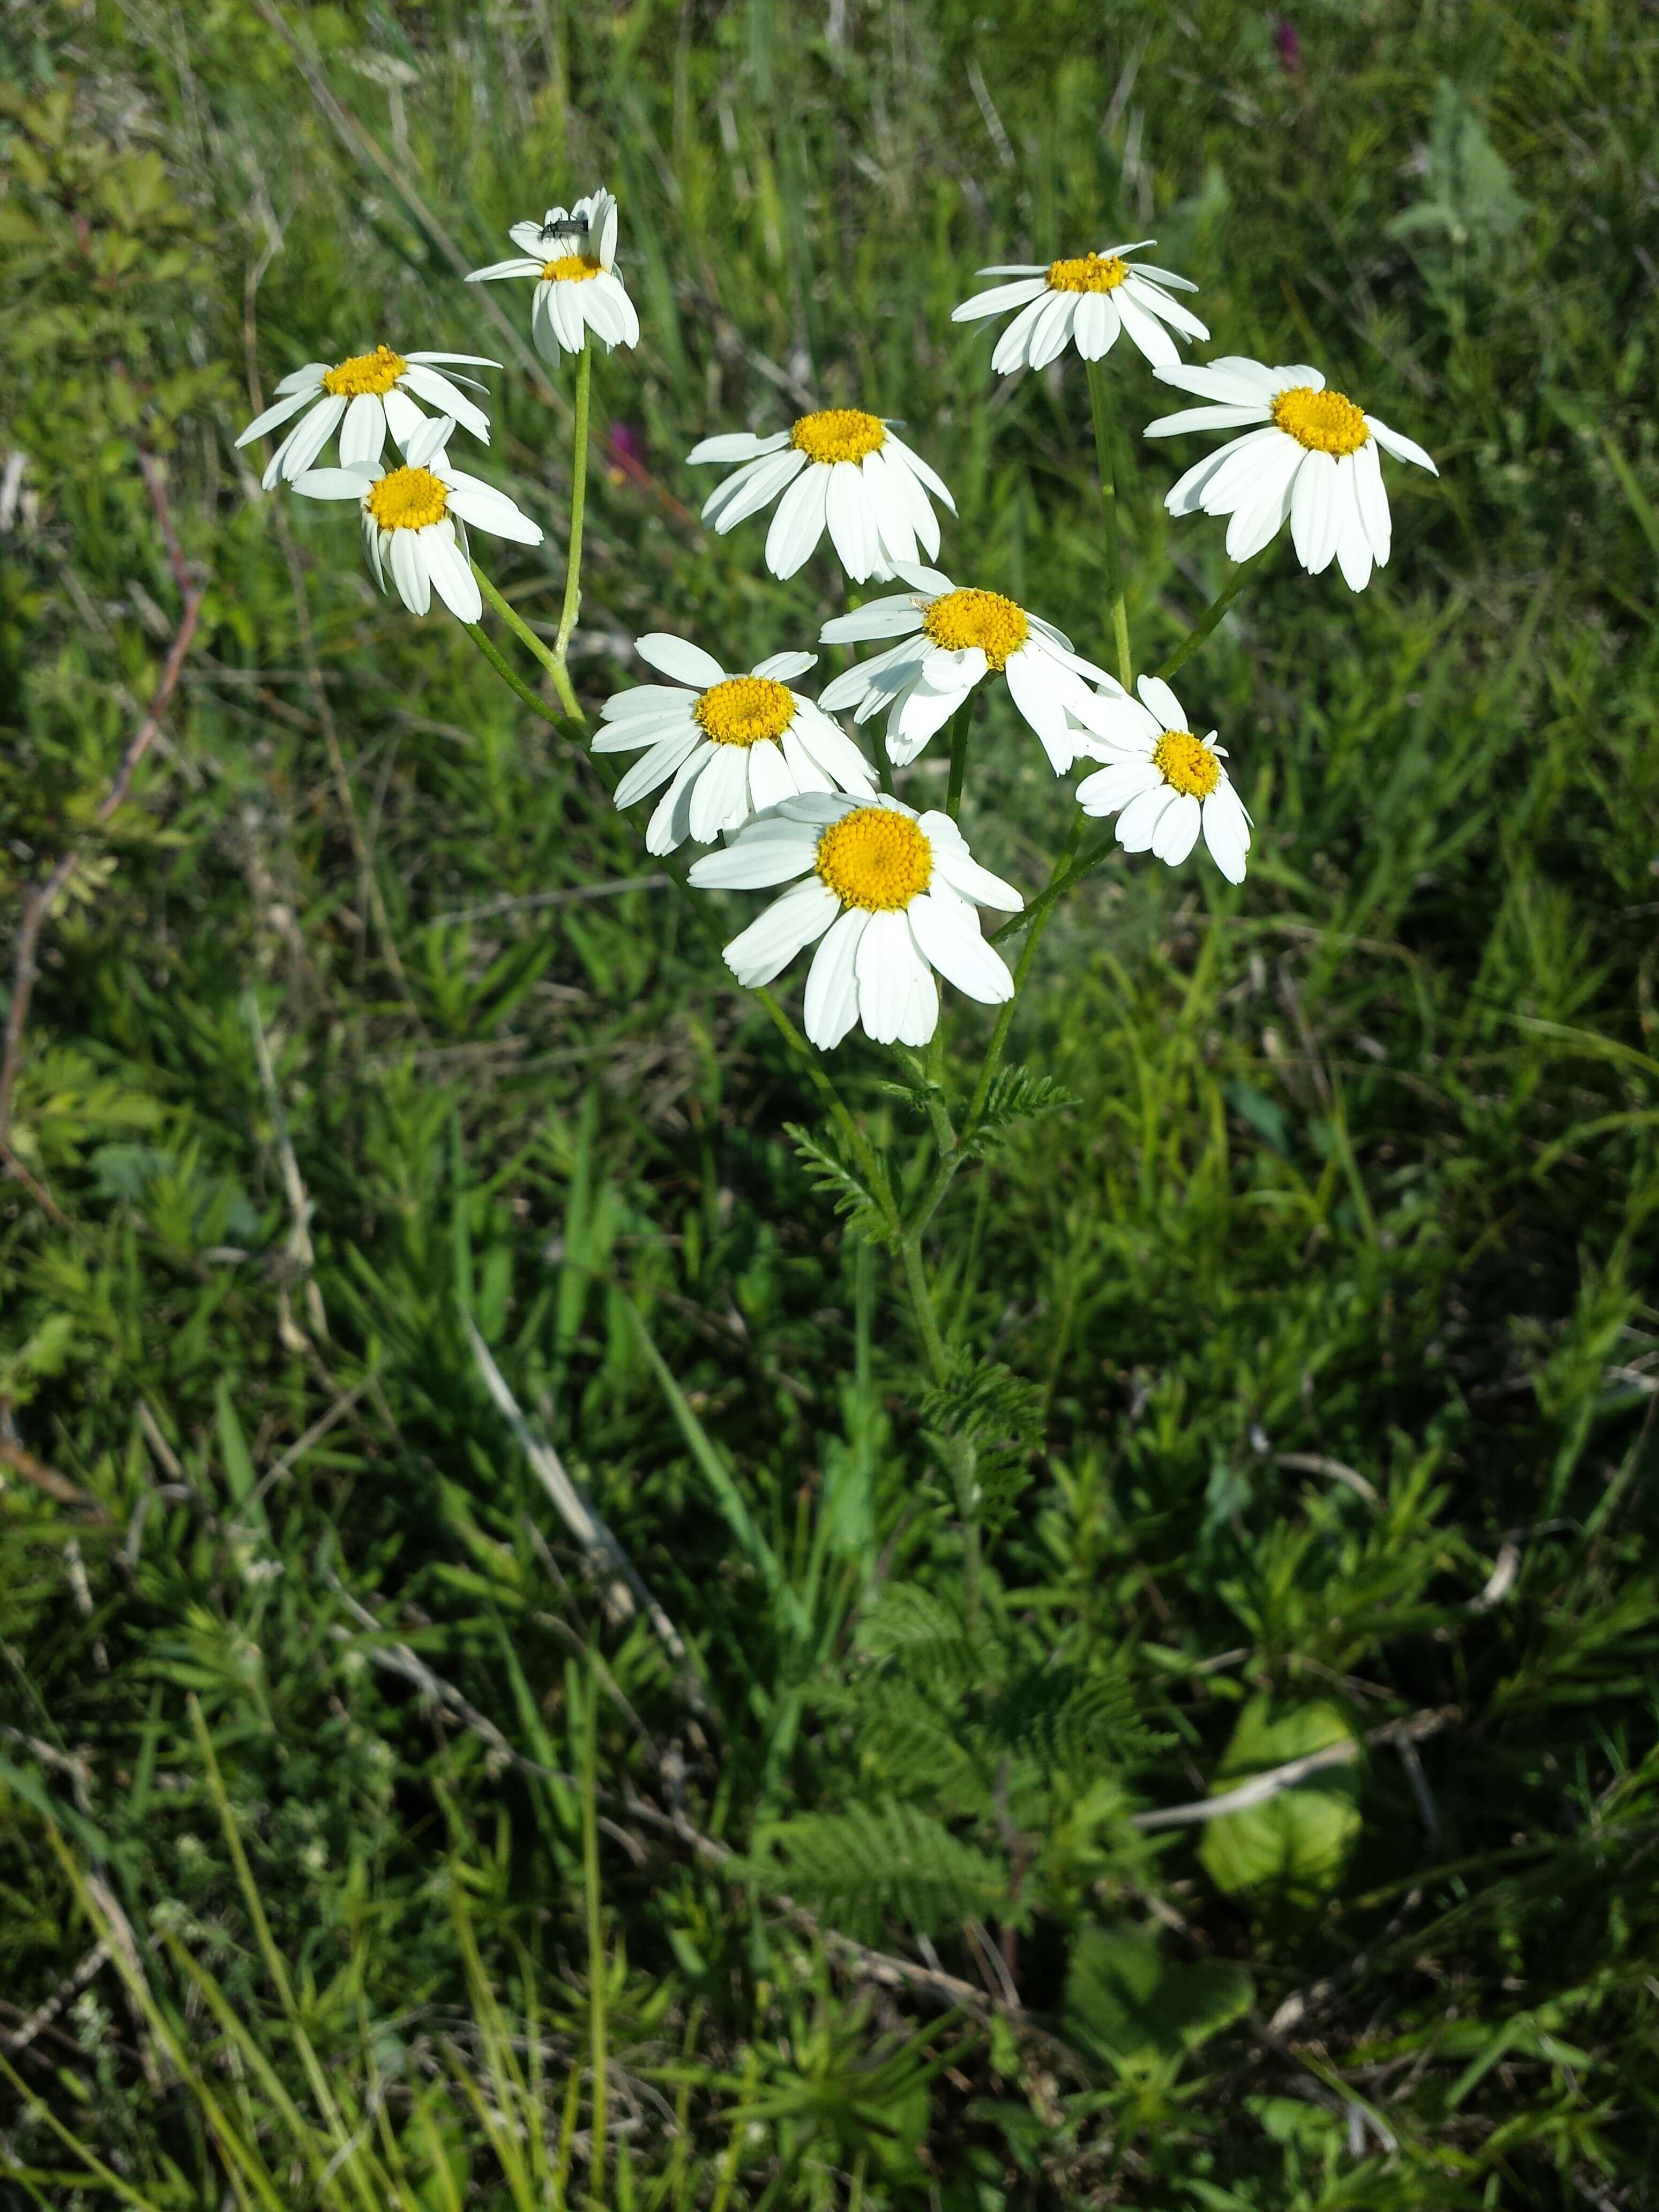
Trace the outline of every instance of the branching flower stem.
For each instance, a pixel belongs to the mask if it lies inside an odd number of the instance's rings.
[[[546,670],[566,714],[580,726],[585,726],[586,719],[572,686],[565,660],[540,639],[474,560],[471,568],[485,599]]]
[[[556,727],[562,726],[564,716],[550,707],[513,668],[478,624],[465,624],[466,632],[503,682],[526,704],[544,720]]]
[[[1113,442],[1113,416],[1106,365],[1103,361],[1089,361],[1086,367],[1105,524],[1108,600],[1117,656],[1119,678],[1126,690],[1132,689],[1133,675],[1122,573],[1118,493]]]
[[[567,577],[564,599],[554,653],[562,665],[577,620],[580,600],[580,574],[588,458],[592,363],[592,340],[586,340],[578,358],[574,399],[574,441]]]

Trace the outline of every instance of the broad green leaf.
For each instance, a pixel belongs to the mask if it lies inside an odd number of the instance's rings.
[[[1338,1878],[1360,1826],[1357,1766],[1351,1763],[1322,1769],[1255,1806],[1210,1820],[1200,1856],[1207,1872],[1223,1891],[1275,1908],[1304,1911],[1316,1905]],[[1353,1739],[1340,1711],[1327,1702],[1299,1703],[1266,1694],[1255,1698],[1243,1711],[1214,1780],[1213,1794],[1224,1794],[1259,1774]]]

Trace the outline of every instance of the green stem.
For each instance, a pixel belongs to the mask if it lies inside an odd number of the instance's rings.
[[[953,823],[958,819],[966,766],[969,732],[973,713],[974,695],[971,691],[953,718],[951,727],[949,776],[945,811]]]
[[[1112,412],[1105,362],[1090,361],[1086,367],[1105,524],[1107,593],[1117,654],[1119,679],[1126,690],[1132,689],[1133,678],[1122,570],[1118,494],[1112,434]]]
[[[1203,615],[1158,672],[1164,680],[1171,677],[1211,635],[1271,548],[1265,549],[1237,566]]]
[[[569,522],[568,567],[563,605],[554,650],[560,662],[564,661],[581,601],[580,586],[588,458],[592,356],[592,344],[587,341],[578,358],[575,387],[572,487]]]
[[[590,1992],[590,2059],[592,2074],[590,2151],[590,2191],[592,2205],[602,2211],[605,2203],[607,2084],[606,1995],[607,1962],[603,1937],[597,1833],[597,1718],[599,1695],[597,1668],[590,1668],[586,1704],[585,1753],[581,1813],[583,1861]]]
[[[484,598],[500,617],[541,663],[550,677],[557,675],[562,665],[554,652],[538,636],[528,623],[519,614],[474,559],[471,562],[472,572]]]
[[[563,719],[559,712],[552,708],[523,680],[485,635],[480,624],[465,624],[466,633],[501,678],[517,696],[543,719],[557,728]]]
[[[474,560],[471,567],[484,598],[546,670],[566,714],[580,727],[586,728],[586,717],[574,692],[565,659],[547,646],[537,635],[532,627],[513,607]]]

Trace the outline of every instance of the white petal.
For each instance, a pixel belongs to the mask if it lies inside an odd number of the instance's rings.
[[[1207,327],[1181,302],[1170,297],[1158,284],[1148,281],[1142,268],[1133,270],[1122,288],[1123,294],[1133,299],[1137,307],[1149,315],[1156,317],[1191,340],[1206,341],[1210,334]]]
[[[352,500],[361,502],[370,488],[371,479],[360,472],[343,468],[311,469],[295,480],[293,489],[306,496],[327,500]]]
[[[738,827],[748,817],[747,768],[744,748],[721,744],[699,775],[691,799],[689,817],[690,834],[698,843],[710,844],[721,831]]]
[[[866,579],[878,557],[877,535],[866,493],[862,471],[850,461],[837,462],[830,471],[826,501],[826,520],[836,551],[849,577],[857,582]]]
[[[838,917],[821,942],[809,971],[803,1011],[804,1025],[809,1039],[821,1049],[831,1049],[840,1043],[857,1020],[858,1000],[856,959],[859,945],[870,918],[866,910],[850,907]]]
[[[918,959],[897,1030],[897,1041],[917,1048],[927,1044],[933,1036],[939,1018],[939,994],[933,973],[924,960]]]
[[[700,441],[686,457],[690,465],[748,460],[779,451],[788,444],[791,434],[786,431],[763,437],[748,432],[714,434]]]
[[[807,702],[803,702],[791,729],[784,734],[787,752],[797,746],[843,790],[866,793],[875,784],[874,772],[860,750],[837,725]]]
[[[465,282],[474,283],[538,274],[544,263],[540,259],[515,255],[467,273]],[[514,226],[514,236],[520,229],[531,228],[531,226]]]
[[[942,478],[926,461],[889,428],[882,451],[890,458],[897,459],[933,497],[936,499],[953,514],[956,511],[954,498]]]
[[[1120,812],[1117,823],[1117,841],[1127,851],[1142,851],[1151,847],[1160,817],[1178,795],[1160,781],[1158,785],[1132,799]]]
[[[920,824],[931,841],[935,874],[951,890],[975,903],[1005,912],[1018,912],[1025,902],[1017,889],[974,860],[963,842],[952,842],[940,828],[941,823],[954,830],[945,815],[931,812],[920,817]]]
[[[453,419],[446,414],[430,418],[423,418],[413,430],[404,447],[404,463],[412,467],[431,466],[439,462],[455,426]]]
[[[698,647],[666,633],[647,633],[636,640],[634,649],[642,660],[675,680],[703,690],[725,679],[726,672],[712,656]]]
[[[690,835],[690,809],[702,771],[714,750],[712,742],[696,746],[674,775],[648,821],[646,834],[647,850],[654,856],[663,856],[677,849]]]
[[[1387,565],[1391,548],[1391,514],[1382,481],[1377,443],[1373,438],[1358,450],[1353,458],[1356,492],[1362,519],[1377,565]]]
[[[1296,465],[1293,462],[1290,475],[1280,483],[1269,481],[1249,504],[1240,506],[1231,518],[1224,544],[1230,558],[1236,562],[1246,561],[1266,546],[1279,531],[1289,514],[1296,478]]]
[[[698,691],[658,684],[643,684],[612,695],[603,705],[600,717],[605,720],[617,720],[637,715],[656,716],[678,710],[690,714]]]
[[[613,795],[617,808],[624,809],[672,778],[700,744],[707,743],[699,726],[695,725],[666,735],[651,745],[619,781]]]
[[[830,888],[814,875],[787,891],[725,948],[724,957],[739,982],[751,988],[763,986],[780,973],[805,945],[819,939],[837,918],[840,902]]]
[[[819,832],[817,825],[793,823],[780,815],[773,815],[752,823],[727,847],[701,856],[689,872],[688,880],[697,888],[760,889],[788,881],[811,870]]]
[[[323,379],[331,364],[325,362],[311,362],[287,374],[279,380],[275,388],[278,395],[285,395],[301,390],[312,394],[321,390]]]
[[[1166,730],[1183,730],[1191,728],[1180,702],[1167,682],[1157,676],[1148,675],[1139,678],[1137,686],[1140,697],[1157,725],[1157,735]]]
[[[825,622],[818,635],[820,643],[854,642],[912,633],[921,626],[924,610],[917,605],[915,592],[908,592],[876,598],[846,615]]]
[[[758,741],[746,749],[748,779],[747,805],[750,812],[757,812],[795,794],[799,787],[779,742],[769,739]]]
[[[1251,403],[1235,404],[1212,404],[1182,410],[1160,418],[1147,426],[1144,434],[1147,437],[1168,436],[1194,431],[1233,428],[1251,423],[1261,423],[1269,419],[1268,408]]]
[[[1413,462],[1437,476],[1437,467],[1431,456],[1423,447],[1373,416],[1367,415],[1364,419],[1373,435],[1387,453],[1397,459]]]
[[[1073,746],[1066,714],[1066,700],[1084,695],[1082,682],[1060,668],[1048,655],[1029,643],[1008,657],[1003,670],[1013,702],[1043,744],[1057,772],[1070,765]]]
[[[921,962],[903,911],[884,911],[873,914],[859,945],[855,958],[860,1019],[866,1033],[874,1042],[889,1043],[897,1041],[915,975]]]
[[[244,447],[296,414],[313,398],[318,386],[307,381],[299,386],[255,417],[234,442],[238,448]]]
[[[471,624],[481,621],[483,604],[480,589],[467,557],[451,535],[446,536],[442,524],[418,532],[423,542],[420,550],[432,584],[444,602],[460,621]]]
[[[289,483],[295,483],[301,475],[308,471],[346,411],[347,401],[338,395],[326,395],[295,428],[284,445],[281,473]]]
[[[952,311],[951,321],[958,323],[971,321],[1018,307],[1041,295],[1048,288],[1045,276],[1026,276],[995,287],[962,303]]]
[[[1373,568],[1373,552],[1359,505],[1355,476],[1351,461],[1340,465],[1335,504],[1337,564],[1350,589],[1361,591],[1368,585]]]
[[[1163,782],[1162,772],[1148,759],[1108,763],[1077,785],[1075,796],[1084,811],[1094,817],[1108,817],[1121,809],[1141,793],[1158,788]]]
[[[717,489],[705,503],[702,516],[705,523],[723,535],[767,505],[809,467],[806,455],[793,448],[759,459]]]
[[[401,380],[404,386],[487,442],[489,433],[489,418],[453,381],[438,370],[414,362],[406,368]]]
[[[960,902],[925,893],[911,901],[905,912],[919,948],[933,967],[957,988],[981,1003],[999,1004],[1014,996],[1014,979],[1001,957],[982,937],[973,908]]]
[[[1243,882],[1246,867],[1245,856],[1251,844],[1249,816],[1231,782],[1224,779],[1203,805],[1203,829],[1206,843],[1218,869],[1232,883]]]
[[[1163,323],[1147,311],[1127,282],[1118,288],[1112,296],[1127,333],[1144,357],[1155,366],[1179,360],[1178,349]]]
[[[699,726],[684,714],[658,716],[635,715],[603,723],[592,740],[591,748],[595,753],[613,754],[650,747],[675,734],[690,733],[694,738],[702,732]]]
[[[1159,380],[1206,399],[1226,404],[1256,404],[1265,411],[1285,383],[1281,372],[1244,356],[1222,356],[1206,364],[1161,364],[1154,371]]]
[[[1010,374],[1024,366],[1029,341],[1048,305],[1048,295],[1045,283],[1043,293],[1020,311],[1001,336],[994,352],[991,364],[995,374]]]
[[[1198,838],[1201,824],[1200,802],[1190,794],[1178,793],[1158,817],[1151,842],[1152,855],[1173,866],[1187,859]]]
[[[766,566],[781,580],[793,575],[810,556],[822,536],[825,523],[829,482],[831,471],[817,464],[809,466],[784,493],[769,528],[765,550]]]
[[[1178,478],[1164,498],[1165,509],[1173,516],[1204,510],[1206,493],[1223,466],[1252,439],[1265,434],[1260,432],[1252,432],[1226,443],[1193,465]]]
[[[406,393],[395,386],[384,395],[382,406],[386,425],[394,441],[400,449],[405,449],[419,426],[426,418],[423,412]]]
[[[416,541],[421,532],[400,528],[390,533],[389,562],[394,583],[405,605],[414,613],[424,614],[429,606],[430,580]]]
[[[787,684],[816,665],[817,655],[804,651],[789,652],[786,651],[772,655],[755,665],[750,672],[756,677],[768,678]]]
[[[1079,355],[1086,362],[1103,358],[1115,343],[1123,325],[1113,301],[1105,295],[1093,294],[1085,295],[1079,303],[1075,321],[1075,340]]]
[[[1306,453],[1294,481],[1291,506],[1292,538],[1298,558],[1309,574],[1322,574],[1335,554],[1340,520],[1337,504],[1339,461],[1331,453],[1316,450]]]
[[[1058,357],[1070,340],[1077,311],[1078,294],[1056,292],[1052,295],[1032,331],[1027,347],[1027,362],[1033,370],[1040,370]]]
[[[1237,443],[1221,468],[1206,480],[1202,496],[1203,511],[1212,514],[1226,514],[1265,496],[1271,484],[1282,481],[1286,486],[1306,452],[1297,442],[1273,427],[1250,434]]]

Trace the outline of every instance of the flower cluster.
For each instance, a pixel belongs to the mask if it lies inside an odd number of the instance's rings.
[[[609,697],[592,750],[635,755],[614,788],[619,808],[654,799],[645,835],[653,854],[702,844],[688,879],[696,889],[785,890],[725,951],[739,981],[763,988],[810,945],[805,1030],[825,1050],[860,1024],[874,1041],[922,1046],[935,1034],[940,977],[982,1004],[1006,1003],[1014,978],[981,927],[981,909],[1018,915],[1022,895],[974,860],[957,820],[975,693],[996,676],[1057,777],[1086,766],[1074,798],[1083,815],[1114,818],[1118,845],[1178,866],[1201,842],[1229,883],[1244,878],[1252,826],[1213,729],[1200,736],[1167,680],[1132,674],[1121,591],[1113,605],[1118,675],[1083,655],[1057,627],[1001,591],[939,571],[940,513],[956,514],[950,489],[889,416],[836,404],[807,410],[783,428],[717,431],[692,447],[688,462],[729,469],[703,504],[702,520],[721,537],[769,510],[763,559],[777,578],[795,575],[826,538],[848,580],[898,585],[823,624],[820,646],[878,647],[809,697],[796,688],[817,655],[786,650],[734,672],[696,642],[659,631],[637,639],[638,657],[662,678]],[[464,369],[499,366],[480,356],[374,349],[294,370],[237,443],[284,428],[263,478],[313,498],[357,502],[371,570],[417,614],[436,596],[468,626],[479,624],[487,596],[558,678],[576,611],[591,348],[637,344],[639,320],[616,265],[618,206],[605,189],[511,227],[516,255],[473,271],[468,281],[530,280],[533,343],[549,364],[579,361],[571,574],[556,653],[547,654],[471,561],[467,529],[535,544],[543,531],[507,494],[451,463],[447,447],[458,428],[487,446],[490,426]],[[1237,356],[1189,366],[1177,347],[1210,334],[1178,295],[1197,289],[1178,273],[1136,258],[1154,240],[979,271],[996,283],[955,308],[958,324],[1012,315],[991,356],[997,374],[1049,368],[1070,347],[1086,365],[1104,459],[1103,362],[1123,334],[1161,380],[1205,402],[1147,424],[1151,440],[1212,429],[1237,433],[1175,482],[1167,511],[1226,518],[1225,553],[1240,564],[1263,552],[1288,522],[1296,559],[1313,576],[1334,565],[1356,592],[1389,559],[1392,528],[1382,456],[1435,470],[1431,456],[1305,365],[1273,367]],[[950,726],[950,793],[945,809],[915,810],[890,787]],[[836,717],[850,710],[855,729],[884,717],[880,775]],[[1219,617],[1219,600],[1178,659]],[[476,628],[482,650],[524,691]],[[337,433],[337,465],[319,465]]]

